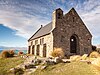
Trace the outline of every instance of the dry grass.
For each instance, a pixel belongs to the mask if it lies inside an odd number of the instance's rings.
[[[91,65],[86,64],[88,63],[80,62],[72,62],[70,63],[61,63],[56,65],[50,66],[49,66],[44,70],[37,69],[39,70],[37,70],[32,74],[31,75],[99,75],[99,71],[98,74],[95,73],[97,73],[95,68]]]
[[[81,60],[86,60],[88,58],[88,54],[85,54],[81,56]]]
[[[89,57],[92,58],[96,58],[100,57],[100,54],[96,51],[92,51],[94,52],[90,53]]]
[[[18,65],[24,62],[24,59],[20,57],[13,57],[11,58],[0,58],[0,75],[10,75],[12,74],[8,74],[9,70],[12,68],[13,68]]]
[[[13,57],[14,55],[14,51],[12,50],[3,50],[0,54],[2,58],[4,58]]]
[[[100,67],[100,57],[97,58],[93,61],[92,62],[93,65]]]
[[[51,52],[51,56],[56,57],[64,57],[64,53],[62,49],[60,48],[53,48],[55,49]]]
[[[79,55],[73,55],[75,56],[70,56],[70,61],[80,61],[81,60],[81,56]]]

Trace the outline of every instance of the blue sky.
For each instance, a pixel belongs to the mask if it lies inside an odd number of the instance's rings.
[[[100,0],[0,0],[0,46],[5,46],[22,47],[27,46],[27,41],[29,37],[33,35],[33,33],[42,25],[40,24],[45,25],[51,21],[52,19],[52,13],[56,8],[60,8],[66,13],[73,7],[74,7],[86,25],[92,34],[93,36],[92,44],[97,45],[99,45],[100,43],[100,10]]]

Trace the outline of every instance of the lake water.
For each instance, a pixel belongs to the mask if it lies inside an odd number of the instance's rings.
[[[14,50],[15,54],[16,54],[21,51],[22,52],[25,54],[27,53],[27,50]],[[0,50],[0,54],[2,51],[4,50]]]

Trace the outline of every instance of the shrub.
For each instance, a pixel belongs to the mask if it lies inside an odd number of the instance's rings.
[[[19,53],[18,51],[18,55],[22,55],[23,53],[21,50]]]
[[[15,53],[14,54],[14,50],[9,50],[9,53],[10,57],[13,57]]]
[[[92,50],[95,51],[96,51],[97,47],[96,46],[92,46]]]
[[[92,51],[94,52],[90,53],[89,57],[92,58],[96,58],[100,56],[100,54],[96,51]]]
[[[5,50],[6,51],[2,51],[1,54],[2,57],[5,58],[9,57],[9,52]]]
[[[1,52],[2,59],[3,58],[12,57],[14,56],[14,51],[12,50],[5,50]]]
[[[64,53],[61,48],[53,48],[55,49],[51,52],[51,56],[56,57],[64,57]]]

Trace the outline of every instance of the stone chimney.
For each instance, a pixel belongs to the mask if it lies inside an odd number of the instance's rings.
[[[52,28],[53,30],[56,26],[57,21],[61,20],[63,17],[63,13],[62,9],[59,8],[55,10],[52,15]]]

